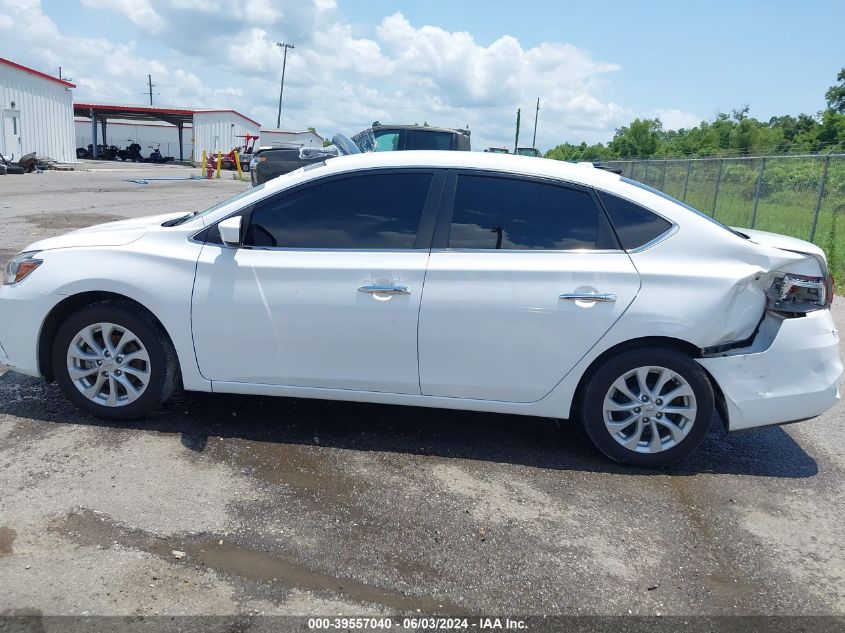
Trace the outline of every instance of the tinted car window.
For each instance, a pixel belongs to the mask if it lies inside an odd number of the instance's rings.
[[[375,151],[394,151],[399,150],[400,133],[397,131],[386,131],[382,132],[375,133]]]
[[[458,181],[449,241],[449,248],[494,249],[543,249],[554,250],[619,248],[603,215],[589,193],[554,185],[516,179],[482,176],[460,176]]]
[[[447,132],[433,132],[418,130],[406,130],[405,150],[451,150],[453,135]]]
[[[301,248],[364,249],[409,249],[414,247],[418,225],[427,197],[432,178],[430,173],[389,173],[364,175],[332,180],[292,192],[282,193],[255,205],[245,243],[252,246]]]
[[[605,207],[622,246],[626,249],[635,249],[658,237],[672,226],[670,222],[643,207],[619,197],[603,192],[597,192]]]

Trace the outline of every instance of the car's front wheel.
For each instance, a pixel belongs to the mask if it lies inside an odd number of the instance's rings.
[[[177,379],[176,355],[169,340],[153,318],[130,306],[118,303],[99,303],[87,307],[71,315],[60,327],[54,340],[52,359],[55,378],[65,396],[85,411],[99,417],[109,419],[130,419],[142,417],[162,404],[173,392]]]
[[[643,348],[625,351],[605,362],[594,374],[587,385],[581,403],[581,418],[590,439],[600,451],[615,461],[641,467],[661,467],[685,457],[701,443],[708,431],[714,414],[714,393],[706,373],[692,358],[681,352],[669,349],[649,349]]]

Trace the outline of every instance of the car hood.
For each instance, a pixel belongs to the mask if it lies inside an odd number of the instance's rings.
[[[30,251],[40,251],[64,248],[108,246],[122,246],[138,240],[153,226],[160,225],[165,221],[186,215],[182,213],[169,213],[165,214],[124,220],[101,224],[73,231],[63,235],[42,240],[28,246],[25,250]]]
[[[808,254],[820,257],[825,261],[825,255],[823,250],[815,244],[796,238],[774,233],[756,230],[741,228],[732,229],[748,237],[751,242],[788,251]]]

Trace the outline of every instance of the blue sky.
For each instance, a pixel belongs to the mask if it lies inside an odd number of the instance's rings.
[[[677,107],[706,117],[747,103],[759,119],[781,114],[813,113],[824,107],[823,94],[845,62],[845,1],[716,1],[700,2],[656,0],[645,2],[606,0],[591,3],[544,0],[525,2],[463,0],[397,1],[371,0],[341,5],[350,20],[369,25],[398,9],[413,23],[435,24],[450,30],[463,30],[472,33],[480,44],[487,44],[504,34],[511,34],[528,46],[545,41],[565,41],[588,50],[601,59],[619,63],[623,68],[601,92],[608,98],[641,110]]]
[[[324,134],[355,132],[374,120],[471,126],[474,146],[510,143],[516,107],[531,108],[538,95],[542,101],[537,144],[543,149],[564,141],[606,141],[634,116],[660,116],[666,127],[686,126],[747,103],[757,118],[817,111],[824,107],[823,94],[845,62],[845,2],[667,2],[632,3],[607,0],[591,3],[454,0],[249,0],[0,0],[0,55],[53,73],[59,64],[78,82],[77,99],[140,104],[148,71],[158,84],[157,104],[235,108],[273,128],[281,59],[273,43],[281,38],[294,41],[298,47],[289,60],[282,128],[315,126]]]

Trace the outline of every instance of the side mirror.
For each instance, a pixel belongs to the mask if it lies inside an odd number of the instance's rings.
[[[236,247],[240,246],[241,242],[241,226],[242,220],[241,216],[233,216],[222,221],[217,225],[221,238],[225,245]]]

